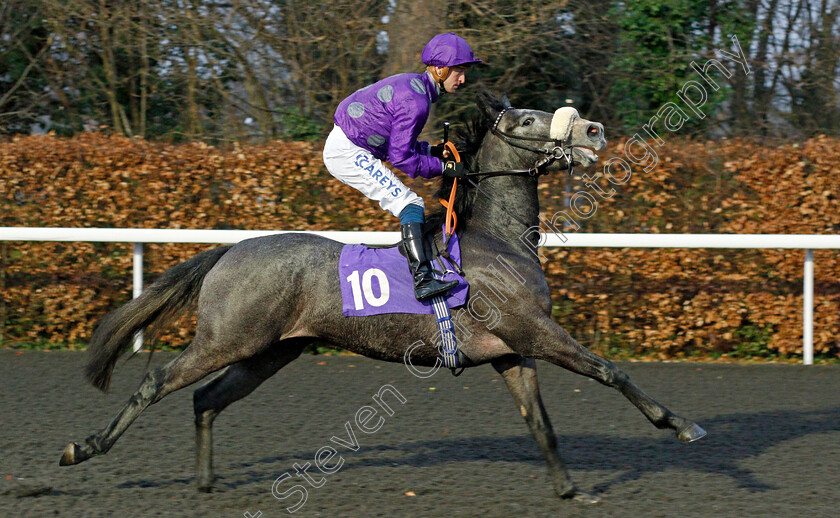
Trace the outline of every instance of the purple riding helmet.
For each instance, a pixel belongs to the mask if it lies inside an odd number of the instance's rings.
[[[452,32],[437,35],[431,39],[422,52],[421,58],[423,63],[430,66],[445,67],[450,67],[462,65],[470,65],[484,62],[482,60],[475,57],[471,48],[467,41]]]

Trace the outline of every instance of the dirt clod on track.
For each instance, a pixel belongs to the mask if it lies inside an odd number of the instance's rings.
[[[307,500],[293,516],[533,517],[836,517],[840,498],[840,366],[750,366],[695,364],[620,364],[644,390],[677,413],[696,420],[710,435],[695,444],[683,445],[669,432],[655,429],[617,392],[546,363],[538,364],[542,394],[560,443],[560,451],[578,487],[603,499],[599,505],[589,506],[556,499],[540,452],[500,377],[489,365],[469,370],[457,379],[444,370],[427,379],[414,378],[401,364],[387,364],[357,357],[303,356],[219,416],[214,427],[217,492],[206,494],[195,491],[192,387],[175,393],[147,409],[108,454],[70,468],[57,466],[64,447],[105,426],[140,383],[147,357],[144,353],[119,365],[107,397],[82,382],[85,353],[0,351],[0,517],[45,516],[283,517],[303,494],[293,489],[296,483],[307,487]],[[404,405],[386,394],[393,416],[382,410],[371,398],[387,383],[407,399]],[[316,451],[332,445],[339,453],[328,464],[336,471],[325,475],[315,467]],[[366,423],[369,430],[382,420],[377,431],[366,433],[358,427],[355,416],[370,417],[365,405],[379,412]],[[349,440],[349,426],[359,446],[356,452],[330,441],[333,436]],[[306,469],[317,488],[295,475],[295,464]],[[153,367],[174,357],[170,354],[155,353]],[[293,475],[276,485],[276,499],[271,486],[286,473]]]

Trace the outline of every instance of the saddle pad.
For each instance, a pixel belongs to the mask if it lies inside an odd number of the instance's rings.
[[[344,316],[366,316],[391,313],[434,314],[432,300],[421,302],[416,300],[414,293],[413,278],[410,272],[407,259],[400,254],[398,247],[375,249],[362,245],[345,245],[342,249],[339,262],[339,277],[341,289]],[[454,269],[445,258],[431,262],[434,269],[439,269],[441,261],[448,268],[442,280],[456,280],[460,283],[444,298],[451,309],[465,304],[469,287],[465,279],[453,271]],[[460,264],[461,258],[457,236],[453,234],[447,245],[447,250],[453,259]]]

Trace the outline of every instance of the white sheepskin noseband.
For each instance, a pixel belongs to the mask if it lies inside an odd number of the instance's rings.
[[[556,110],[553,116],[550,127],[550,138],[556,140],[565,142],[570,136],[574,122],[579,118],[578,111],[572,107],[563,107]]]

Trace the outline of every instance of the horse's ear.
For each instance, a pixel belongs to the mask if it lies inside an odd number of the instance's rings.
[[[484,87],[481,87],[476,96],[476,102],[480,111],[486,119],[491,121],[495,119],[500,111],[505,108],[511,106],[506,94],[499,98]]]

